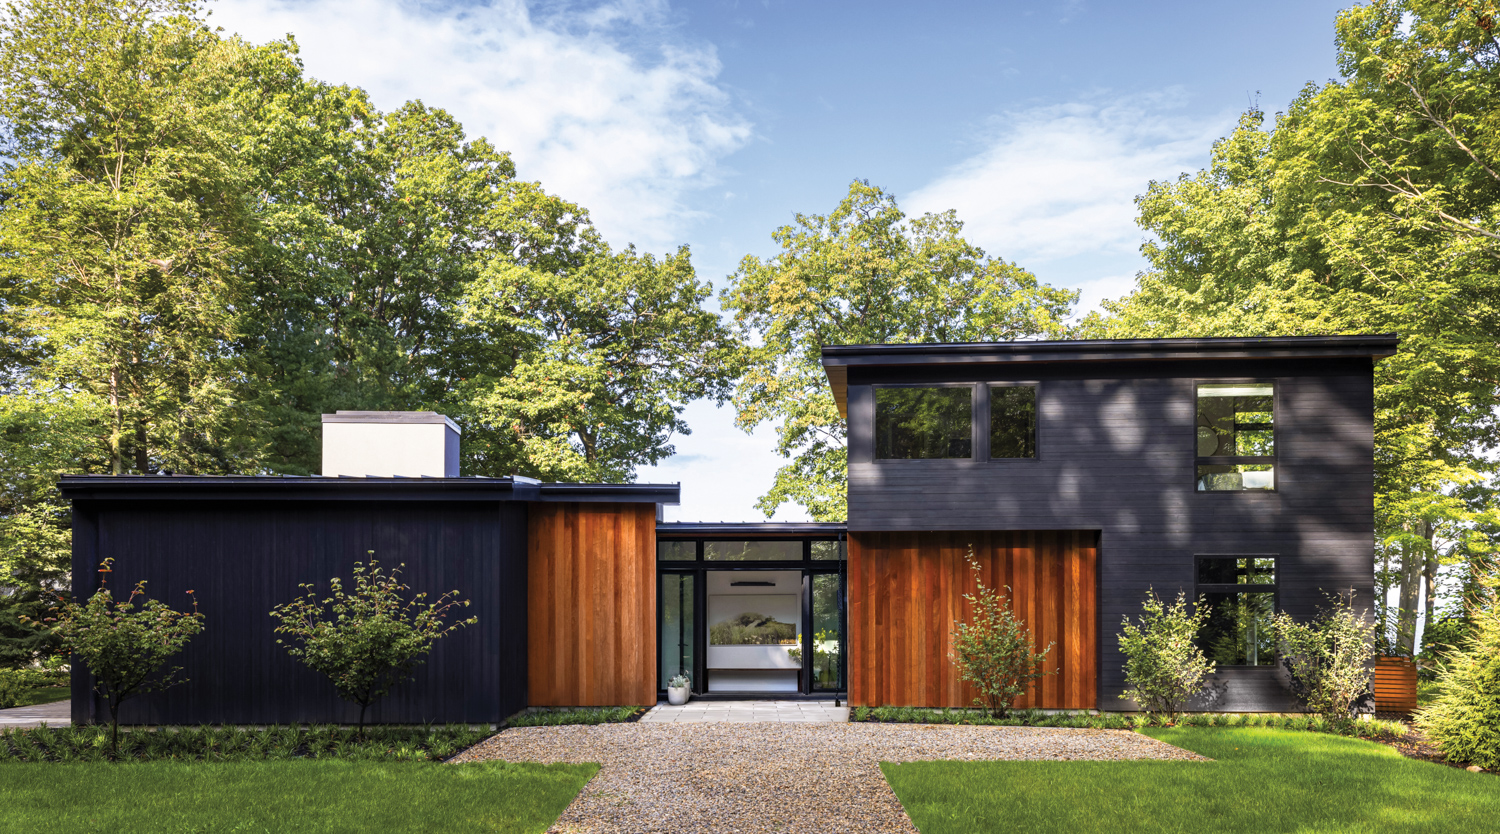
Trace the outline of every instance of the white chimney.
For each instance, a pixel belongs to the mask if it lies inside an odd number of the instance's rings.
[[[377,477],[404,476],[459,477],[459,428],[450,418],[434,412],[339,411],[334,414],[323,414],[322,471],[323,476],[366,476]]]

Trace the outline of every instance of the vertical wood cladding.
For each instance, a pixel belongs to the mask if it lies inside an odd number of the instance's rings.
[[[1075,529],[1100,531],[1098,633],[1100,652],[1098,702],[1101,709],[1130,709],[1118,696],[1125,686],[1117,636],[1123,616],[1137,614],[1149,588],[1165,596],[1195,592],[1193,569],[1195,555],[1276,554],[1281,609],[1299,618],[1313,617],[1330,592],[1355,590],[1358,604],[1368,608],[1373,598],[1373,366],[1369,359],[1248,359],[1215,361],[1042,363],[849,369],[849,528],[852,538],[874,531]],[[873,457],[873,385],[882,383],[1003,381],[1038,381],[1036,459],[875,461]],[[1276,386],[1277,486],[1273,492],[1195,492],[1194,452],[1195,382],[1224,380],[1273,380]],[[1298,706],[1272,667],[1225,668],[1216,678],[1213,700],[1195,706],[1206,709],[1283,711]]]
[[[476,616],[479,622],[441,639],[415,672],[415,679],[401,683],[369,710],[374,723],[496,723],[525,707],[525,504],[493,501],[172,501],[83,501],[75,502],[74,593],[85,597],[98,588],[97,560],[114,558],[110,584],[120,599],[137,580],[147,580],[147,594],[180,610],[189,607],[191,589],[206,617],[205,627],[168,666],[183,666],[184,684],[128,700],[121,708],[121,722],[144,724],[240,724],[349,723],[358,719],[359,708],[340,699],[327,678],[293,659],[276,641],[270,609],[303,593],[300,583],[311,583],[325,596],[332,576],[350,577],[353,564],[376,558],[386,570],[404,562],[402,580],[415,591],[437,596],[452,589],[473,603],[455,616]],[[74,668],[73,719],[81,723],[108,715],[79,666]]]
[[[998,590],[1009,586],[1011,607],[1031,630],[1038,647],[1055,644],[1046,661],[1046,674],[1016,704],[1017,708],[1090,709],[1096,706],[1097,674],[1096,634],[1097,536],[1093,531],[1037,531],[991,532],[938,531],[934,532],[851,532],[849,538],[849,701],[853,705],[885,706],[971,707],[975,694],[972,685],[962,682],[949,656],[954,621],[966,618],[971,606],[961,598],[976,589],[967,553],[972,544],[985,584]]]
[[[651,705],[656,702],[655,660],[656,612],[655,575],[655,507],[651,504],[605,503],[533,503],[529,509],[528,650],[529,666],[528,703],[535,706]]]

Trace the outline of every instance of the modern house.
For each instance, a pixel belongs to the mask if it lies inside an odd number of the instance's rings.
[[[497,722],[523,707],[654,703],[671,674],[687,671],[700,695],[845,693],[853,705],[967,706],[973,698],[948,661],[949,633],[974,585],[971,552],[987,585],[1008,588],[1012,604],[1050,653],[1049,671],[1021,705],[1065,709],[1126,709],[1116,633],[1150,591],[1203,597],[1213,612],[1201,640],[1220,668],[1202,709],[1256,711],[1295,708],[1264,626],[1274,610],[1308,618],[1336,590],[1370,602],[1373,588],[1373,363],[1396,352],[1394,335],[826,347],[823,363],[849,432],[848,524],[664,524],[660,507],[679,501],[678,486],[551,484],[522,479],[458,477],[458,427],[435,413],[326,414],[324,472],[321,477],[69,476],[60,487],[74,503],[74,589],[84,595],[97,588],[99,560],[111,557],[120,582],[148,579],[151,596],[181,604],[192,588],[209,619],[180,660],[191,683],[126,704],[122,720],[152,723],[338,721],[353,715],[320,677],[292,661],[275,641],[268,610],[373,554],[420,591],[461,591],[479,623],[442,641],[417,676],[373,709],[377,722]],[[74,677],[74,719],[87,722],[101,713],[85,669]]]

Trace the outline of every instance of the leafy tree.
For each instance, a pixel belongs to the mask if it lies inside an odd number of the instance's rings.
[[[1311,623],[1298,623],[1283,611],[1272,618],[1272,629],[1278,642],[1281,661],[1291,676],[1293,689],[1310,710],[1336,722],[1350,721],[1360,701],[1369,694],[1373,672],[1375,624],[1367,611],[1356,611],[1353,606],[1353,590],[1344,595],[1332,595],[1330,602]]]
[[[973,702],[997,718],[1005,718],[1016,700],[1037,680],[1049,673],[1043,671],[1044,663],[1055,643],[1038,652],[1032,633],[1010,607],[1009,599],[983,583],[982,565],[975,559],[971,545],[968,557],[976,586],[976,592],[963,595],[971,610],[968,621],[955,621],[952,634],[951,657],[962,679],[972,684],[978,693]]]
[[[1494,37],[1494,4],[1476,1],[1375,0],[1341,12],[1336,25],[1341,80],[1306,90],[1268,131],[1260,111],[1248,112],[1235,132],[1216,144],[1210,169],[1152,185],[1138,200],[1141,225],[1155,237],[1142,248],[1150,264],[1134,292],[1079,328],[1087,336],[1204,336],[1398,332],[1403,337],[1399,354],[1376,365],[1376,504],[1381,586],[1400,588],[1397,611],[1381,611],[1399,654],[1413,654],[1421,589],[1430,621],[1441,564],[1478,564],[1495,552],[1494,440],[1500,392],[1500,282],[1500,131],[1500,50]]]
[[[470,605],[468,600],[459,601],[456,589],[426,603],[426,592],[407,598],[410,587],[399,581],[399,567],[384,576],[373,558],[368,565],[357,562],[352,569],[353,587],[346,591],[341,577],[332,577],[330,596],[319,600],[313,584],[298,585],[308,593],[274,608],[269,614],[278,622],[274,633],[289,635],[292,645],[278,638],[276,643],[286,646],[289,654],[330,679],[341,697],[360,706],[359,731],[362,737],[367,708],[401,682],[413,678],[412,672],[439,639],[478,621],[474,617],[449,623],[443,620],[453,609]]]
[[[1488,579],[1482,604],[1475,606],[1473,625],[1467,637],[1443,657],[1439,664],[1435,698],[1415,715],[1415,723],[1443,752],[1450,761],[1471,763],[1492,771],[1500,770],[1500,605],[1496,602],[1495,580]]]
[[[1215,672],[1215,664],[1207,658],[1198,643],[1199,634],[1209,617],[1209,606],[1203,602],[1190,609],[1185,593],[1180,591],[1175,603],[1167,604],[1153,591],[1148,592],[1136,624],[1127,617],[1122,621],[1123,632],[1118,635],[1120,649],[1126,660],[1125,671],[1126,687],[1120,699],[1135,701],[1142,711],[1152,715],[1174,716],[1193,698],[1204,692],[1208,676]]]
[[[892,195],[858,180],[829,215],[802,215],[772,234],[782,252],[768,259],[746,256],[720,299],[742,339],[756,346],[733,394],[738,424],[747,431],[765,422],[777,423],[778,453],[792,461],[778,471],[774,485],[755,505],[769,517],[786,501],[801,505],[817,520],[836,521],[846,518],[846,431],[822,370],[820,348],[832,344],[998,341],[1064,333],[1062,322],[1078,295],[1046,285],[1018,266],[989,256],[961,236],[962,225],[952,211],[907,220]]]
[[[95,679],[95,691],[107,700],[111,721],[111,751],[118,750],[118,712],[121,703],[137,695],[162,690],[187,681],[176,677],[181,667],[161,670],[163,664],[204,628],[204,615],[198,611],[196,597],[192,613],[175,611],[166,604],[145,596],[145,579],[138,582],[125,600],[116,601],[107,585],[113,559],[101,563],[101,587],[86,602],[68,601],[53,609],[48,622],[55,621],[54,634]]]
[[[252,221],[237,144],[241,122],[232,92],[256,51],[238,41],[222,40],[194,17],[195,6],[182,0],[106,1],[20,0],[7,4],[0,23],[0,109],[15,145],[2,175],[8,196],[0,217],[0,248],[9,253],[4,270],[6,327],[25,361],[9,375],[46,401],[76,400],[101,413],[95,433],[107,472],[178,470],[225,471],[238,466],[234,437],[241,434],[243,366],[223,346],[236,335],[247,300],[233,265]]]

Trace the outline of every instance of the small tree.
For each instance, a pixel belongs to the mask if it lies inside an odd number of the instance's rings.
[[[111,721],[111,752],[118,750],[118,715],[120,704],[136,695],[168,688],[187,681],[176,677],[182,668],[159,669],[168,658],[180,652],[189,640],[203,630],[204,615],[199,612],[195,596],[192,613],[175,611],[162,602],[145,597],[146,580],[139,581],[125,601],[115,601],[107,585],[113,559],[105,559],[100,567],[101,587],[86,602],[68,601],[53,609],[54,633],[75,658],[83,662],[95,679],[95,691],[107,700]]]
[[[1492,581],[1480,604],[1473,608],[1469,633],[1441,659],[1439,665],[1435,699],[1415,715],[1415,723],[1442,751],[1450,761],[1472,763],[1491,771],[1500,770],[1500,611]]]
[[[313,584],[299,584],[306,594],[274,608],[269,614],[279,622],[274,633],[290,635],[296,645],[277,640],[293,656],[329,678],[341,697],[360,706],[359,731],[362,736],[367,708],[401,682],[413,678],[412,672],[439,639],[461,627],[477,623],[477,617],[446,624],[443,619],[453,608],[470,605],[469,600],[458,600],[456,589],[428,603],[424,592],[405,600],[403,595],[411,589],[399,581],[400,566],[384,576],[373,558],[368,565],[356,563],[353,568],[353,589],[347,591],[340,576],[331,578],[331,595],[319,601]]]
[[[1293,689],[1309,710],[1337,722],[1350,721],[1359,701],[1369,692],[1373,673],[1376,625],[1365,611],[1354,611],[1354,590],[1347,593],[1330,595],[1330,603],[1309,623],[1299,624],[1289,615],[1280,612],[1272,618],[1272,629],[1278,642],[1281,662],[1291,676]]]
[[[1170,606],[1150,589],[1137,624],[1132,624],[1128,616],[1122,621],[1124,632],[1118,635],[1120,648],[1126,659],[1125,668],[1126,688],[1120,698],[1135,701],[1143,711],[1151,715],[1176,715],[1189,699],[1204,692],[1206,679],[1215,671],[1215,664],[1206,658],[1196,639],[1208,616],[1208,606],[1201,601],[1192,611],[1183,591]]]
[[[1005,717],[1016,699],[1025,692],[1033,681],[1043,676],[1042,667],[1054,644],[1037,653],[1032,634],[1010,608],[1008,599],[983,583],[981,567],[970,546],[968,560],[975,577],[977,592],[962,596],[972,607],[971,622],[955,621],[950,657],[958,669],[961,679],[973,683],[978,693],[973,702],[995,717]]]

